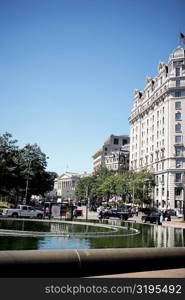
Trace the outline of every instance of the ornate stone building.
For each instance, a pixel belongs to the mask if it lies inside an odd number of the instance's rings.
[[[102,166],[106,166],[108,168],[120,173],[125,170],[128,170],[129,166],[129,144],[130,140],[129,136],[125,135],[115,136],[117,135],[110,135],[105,141],[102,147],[98,150],[96,152],[92,157],[93,157],[93,167],[94,171],[98,169],[98,168]]]
[[[175,208],[182,207],[183,203],[183,175],[185,171],[185,81],[185,50],[181,47],[177,47],[169,58],[168,63],[160,62],[158,68],[158,75],[154,78],[147,78],[146,85],[143,91],[135,90],[134,99],[129,121],[131,129],[130,139],[130,169],[138,171],[145,167],[151,170],[155,175],[156,184],[154,194],[155,205],[161,208]]]

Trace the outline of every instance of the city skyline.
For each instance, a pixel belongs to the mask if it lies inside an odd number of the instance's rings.
[[[142,90],[145,85],[144,78],[148,77],[155,77],[157,73],[157,65],[159,61],[167,61],[170,54],[180,43],[179,35],[181,31],[185,34],[184,10],[185,6],[184,1],[163,0],[159,1],[122,1],[118,0],[98,1],[36,1],[26,2],[21,0],[15,1],[0,1],[0,40],[1,44],[0,55],[0,67],[1,129],[0,133],[9,132],[18,140],[20,147],[28,143],[37,143],[48,157],[48,171],[56,171],[59,175],[67,171],[81,173],[85,171],[91,172],[93,164],[92,155],[103,143],[109,135],[130,135],[130,129],[128,119],[130,115],[135,87]]]

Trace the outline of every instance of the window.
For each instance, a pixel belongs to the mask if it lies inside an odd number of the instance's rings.
[[[157,187],[156,192],[156,196],[158,196],[159,189]]]
[[[176,98],[181,97],[181,92],[180,91],[176,91],[175,93],[175,97],[178,97]]]
[[[180,142],[181,144],[182,137],[180,136],[175,136],[175,143],[179,144]]]
[[[176,69],[176,76],[180,76],[180,68],[178,66]]]
[[[119,144],[119,139],[118,138],[114,138],[114,144],[117,145]]]
[[[123,145],[127,144],[127,140],[125,139],[122,140],[122,145]]]
[[[181,132],[181,123],[180,125],[179,123],[175,125],[175,131],[177,132]]]
[[[182,191],[182,187],[175,187],[175,194],[176,196],[180,196]]]
[[[157,151],[156,154],[156,160],[160,159],[159,158],[159,151]]]
[[[163,187],[162,189],[162,196],[164,196],[164,193],[165,189]]]
[[[181,120],[181,113],[179,112],[178,111],[175,115],[175,119],[177,120]]]
[[[183,205],[182,206],[182,201],[176,200],[175,201],[175,208],[177,208],[181,209]]]
[[[175,102],[175,109],[181,109],[181,102]]]
[[[165,206],[165,202],[166,203],[163,199],[162,202],[162,208],[166,207]]]
[[[176,173],[175,176],[175,182],[181,182],[181,173]]]
[[[176,80],[176,87],[180,87],[180,80]]]
[[[176,168],[180,168],[182,165],[182,161],[178,159],[176,161]]]
[[[176,156],[180,156],[182,152],[182,148],[181,147],[177,147],[176,146],[175,151]]]
[[[163,185],[164,183],[164,175],[162,175],[162,180],[161,181]]]

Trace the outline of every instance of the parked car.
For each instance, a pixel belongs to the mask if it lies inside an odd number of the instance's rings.
[[[161,213],[154,211],[149,214],[142,216],[141,219],[143,223],[149,222],[152,223],[160,224],[160,219]]]
[[[157,208],[153,207],[149,208],[148,207],[146,208],[140,208],[140,211],[145,214],[148,215],[153,212],[155,211],[158,212]]]
[[[2,215],[6,217],[11,217],[16,218],[20,217],[37,218],[41,219],[44,215],[44,212],[40,210],[38,210],[30,206],[24,205],[18,205],[17,208],[10,208],[4,209]]]
[[[111,210],[103,211],[102,214],[102,218],[109,219],[111,217],[118,218],[123,220],[127,220],[128,218],[132,216],[132,214],[128,212],[124,212],[116,209],[109,209]]]

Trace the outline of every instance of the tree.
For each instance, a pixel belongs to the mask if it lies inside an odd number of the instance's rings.
[[[17,140],[12,139],[12,135],[11,134],[6,132],[6,133],[1,136],[0,137],[0,194],[4,196],[12,195],[15,186],[16,180],[16,175],[15,171],[17,166],[16,165],[16,160],[19,154],[18,151]]]
[[[80,179],[76,187],[75,192],[75,193],[77,200],[81,201],[87,199],[89,197],[93,197],[95,182],[95,178],[92,176],[89,176],[81,178]]]
[[[155,184],[154,177],[155,176],[146,169],[144,169],[139,172],[135,172],[135,175],[133,179],[134,197],[134,202],[142,204],[142,203],[146,204],[150,204],[152,200],[151,198],[152,190]]]
[[[117,175],[113,175],[106,177],[102,183],[99,188],[99,190],[104,197],[106,198],[107,202],[109,201],[110,197],[117,194],[118,175],[116,176]]]
[[[31,145],[30,143],[21,149],[20,150],[16,144],[18,141],[13,139],[11,134],[5,132],[0,138],[0,194],[4,196],[8,196],[10,201],[13,197],[15,204],[19,198],[26,198],[28,203],[32,194],[36,195],[43,194],[53,189],[54,180],[57,176],[56,173],[50,172],[46,172],[47,160],[46,154],[43,153],[40,148],[37,144]]]

